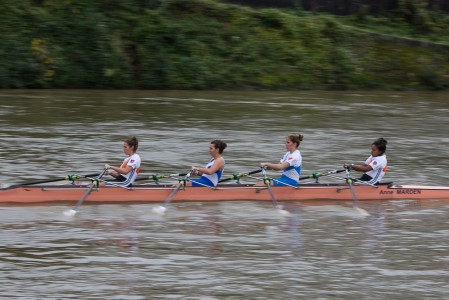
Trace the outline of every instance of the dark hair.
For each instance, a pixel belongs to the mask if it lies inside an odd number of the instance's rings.
[[[296,147],[298,148],[300,144],[300,143],[303,139],[303,135],[301,134],[292,134],[287,136],[290,140],[291,141],[297,145]]]
[[[136,137],[134,135],[133,137],[126,139],[124,142],[128,144],[128,146],[132,147],[134,148],[134,152],[136,152],[138,147],[138,141]]]
[[[372,144],[376,146],[381,153],[382,156],[386,151],[387,140],[386,140],[383,138],[377,138]]]
[[[224,150],[227,146],[228,145],[224,142],[220,140],[215,140],[210,143],[214,145],[214,147],[219,149],[219,154],[222,154]]]

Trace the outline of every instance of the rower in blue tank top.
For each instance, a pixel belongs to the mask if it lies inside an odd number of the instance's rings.
[[[292,135],[286,136],[285,143],[287,151],[279,163],[269,163],[267,162],[261,163],[261,166],[269,169],[276,170],[282,170],[283,172],[281,177],[273,179],[272,185],[277,186],[298,186],[302,165],[302,157],[300,152],[298,149],[300,143],[303,139],[303,135],[299,134]],[[261,182],[257,185],[262,185],[265,183]]]
[[[210,143],[209,152],[212,158],[209,162],[205,167],[200,167],[192,166],[192,170],[194,175],[201,175],[200,179],[192,179],[186,184],[195,187],[205,186],[214,187],[218,184],[224,169],[225,165],[225,161],[222,154],[227,145],[226,143],[220,140],[215,140]]]

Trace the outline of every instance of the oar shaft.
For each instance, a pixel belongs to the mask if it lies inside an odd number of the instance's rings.
[[[172,200],[178,191],[182,186],[181,182],[180,184],[179,182],[176,188],[175,188],[164,202],[162,206],[166,207]]]
[[[188,172],[183,179],[181,179],[177,186],[168,197],[164,202],[162,206],[164,207],[168,207],[167,206],[172,200],[181,187],[184,187],[186,183],[186,182],[191,175],[192,171],[192,170]]]
[[[270,184],[271,183],[266,183],[271,199],[274,207],[277,208],[278,208],[278,204],[277,200],[276,200]]]
[[[355,207],[361,210],[359,202],[354,189],[353,184],[352,185],[353,180],[350,176],[349,170],[347,169],[345,169],[347,179],[353,199]]]
[[[344,169],[340,170],[336,170],[330,171],[323,173],[319,173],[319,172],[311,174],[312,175],[303,176],[299,178],[299,180],[312,179],[318,179],[319,177],[326,176],[343,172],[346,170]]]
[[[255,174],[263,171],[262,170],[260,167],[260,169],[254,170],[247,173],[247,175],[250,175]]]
[[[44,180],[32,182],[17,184],[12,185],[7,187],[7,189],[15,188],[18,187],[34,185],[48,183],[55,182],[59,181],[70,180],[73,178],[82,178],[98,176],[99,174],[97,173],[93,173],[95,174],[78,175],[69,175],[65,177]]]
[[[265,168],[261,168],[261,170],[263,174],[263,180],[268,189],[273,205],[277,210],[278,208],[278,204],[271,187],[270,180],[267,175],[266,170]]]
[[[81,199],[80,199],[76,205],[73,210],[76,211],[82,204],[89,195],[94,188],[98,186],[96,184],[98,184],[100,179],[102,178],[105,173],[106,173],[107,169],[104,169],[96,179],[96,183],[92,183]]]
[[[151,180],[156,181],[160,179],[167,178],[171,178],[179,176],[185,176],[188,174],[186,173],[177,173],[173,174],[169,174],[167,175],[157,174],[144,176],[136,178],[135,182],[136,181],[138,181]]]
[[[79,207],[84,201],[86,199],[93,189],[93,188],[97,187],[93,184],[92,183],[81,199],[79,200],[74,208],[74,210],[77,210]]]
[[[241,178],[242,177],[247,176],[258,173],[262,171],[262,169],[256,169],[258,170],[254,170],[247,173],[240,173],[234,174],[231,176],[227,178],[219,180],[220,183],[232,180],[237,180]]]

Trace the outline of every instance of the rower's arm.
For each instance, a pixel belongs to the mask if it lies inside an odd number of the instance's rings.
[[[284,163],[261,163],[262,168],[263,167],[267,167],[268,169],[277,170],[283,170],[289,167],[291,165],[287,162],[282,162]]]
[[[106,163],[105,168],[107,169],[111,169],[116,173],[111,173],[112,176],[115,177],[119,176],[121,174],[125,175],[132,171],[132,166],[128,165],[126,167],[122,168],[117,167],[108,165]]]
[[[353,166],[353,170],[354,170],[362,172],[368,172],[372,170],[373,170],[371,166],[369,165],[363,164],[365,165],[355,165]]]
[[[361,172],[368,172],[374,169],[369,165],[365,164],[361,165],[349,164],[345,163],[344,166],[346,168],[350,168],[350,170],[353,170]]]
[[[218,171],[223,169],[224,167],[224,159],[222,158],[218,158],[210,168],[198,167],[193,166],[192,169],[199,175],[206,174],[210,175],[215,173]]]

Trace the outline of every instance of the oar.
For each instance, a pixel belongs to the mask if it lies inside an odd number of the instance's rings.
[[[180,179],[178,184],[176,187],[170,194],[163,204],[159,206],[153,208],[153,212],[160,214],[164,214],[166,210],[168,205],[172,200],[181,187],[185,187],[186,183],[192,172],[192,170],[190,170],[185,176],[183,179]]]
[[[289,214],[289,212],[285,210],[284,210],[282,206],[278,205],[278,203],[276,200],[270,184],[270,178],[268,178],[266,171],[266,167],[262,167],[261,169],[263,176],[263,181],[264,183],[267,187],[274,207],[275,208],[281,213],[284,214]]]
[[[354,189],[352,184],[353,180],[350,176],[349,170],[347,167],[345,170],[347,179],[346,180],[349,185],[352,196],[354,203],[355,209],[360,212],[361,215],[365,216],[369,216],[370,214],[365,210],[361,208],[358,200]]]
[[[185,176],[188,174],[186,173],[177,173],[175,174],[171,174],[167,175],[157,174],[149,175],[136,178],[135,182],[136,181],[152,180],[158,183],[159,179],[167,178],[171,178],[179,176]]]
[[[310,175],[300,177],[299,180],[312,179],[318,179],[320,177],[335,174],[340,173],[345,171],[345,169],[341,169],[343,170],[334,170],[323,173],[317,172]]]
[[[224,182],[231,180],[237,180],[235,181],[239,182],[239,179],[245,176],[246,176],[258,173],[262,171],[262,169],[256,169],[258,170],[251,171],[247,173],[238,173],[234,174],[227,178],[219,180],[219,183]]]
[[[135,179],[135,183],[137,181],[152,180],[156,183],[158,183],[159,179],[165,178],[166,176],[158,174],[153,174],[155,175],[151,175],[139,177]]]
[[[73,181],[74,181],[80,178],[84,178],[89,177],[98,176],[98,173],[93,173],[95,174],[79,175],[68,175],[65,177],[58,178],[32,182],[11,185],[5,188],[1,188],[4,189],[10,189],[18,187],[33,185],[48,183],[66,180]]]
[[[77,203],[73,209],[68,210],[64,211],[64,215],[71,217],[72,217],[77,213],[77,209],[81,206],[84,201],[89,195],[93,189],[99,185],[99,182],[103,175],[106,173],[107,169],[104,169],[97,178],[92,181],[92,183],[83,196]]]

